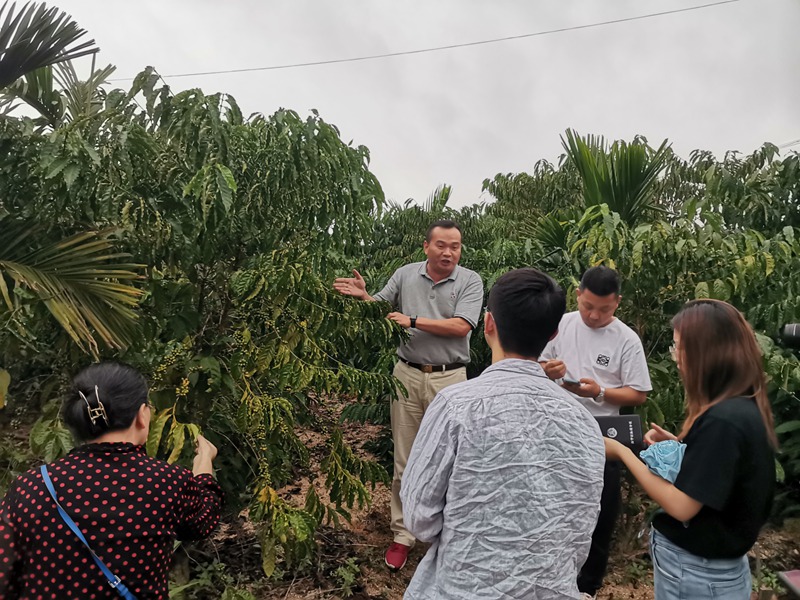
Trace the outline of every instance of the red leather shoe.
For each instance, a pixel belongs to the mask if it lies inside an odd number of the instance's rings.
[[[409,546],[395,542],[390,545],[385,554],[385,564],[391,571],[396,572],[402,569],[406,564],[409,552],[411,548]]]

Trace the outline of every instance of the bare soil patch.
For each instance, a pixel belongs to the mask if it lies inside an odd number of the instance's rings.
[[[338,529],[323,526],[317,534],[318,552],[315,565],[306,575],[292,577],[289,573],[278,579],[264,580],[260,567],[260,555],[255,531],[244,515],[235,522],[225,523],[211,540],[202,545],[204,554],[216,556],[239,575],[241,583],[259,599],[272,600],[336,599],[340,598],[400,600],[416,568],[427,549],[427,545],[419,544],[412,550],[407,566],[398,574],[391,573],[384,565],[383,553],[392,540],[389,514],[390,492],[387,486],[379,485],[373,492],[371,506],[352,510],[352,521]],[[647,549],[647,536],[630,535],[630,531],[640,530],[645,520],[645,508],[639,514],[627,517],[626,528],[628,539],[617,545],[610,564],[605,586],[598,595],[599,600],[649,600],[653,598],[652,566]],[[800,523],[790,523],[782,530],[772,529],[765,531],[751,553],[751,563],[762,570],[765,586],[774,583],[776,571],[800,567]],[[301,506],[309,485],[314,485],[322,499],[327,499],[322,477],[304,477],[297,483],[279,490],[279,494],[288,501]],[[370,456],[362,447],[364,442],[377,438],[381,427],[349,423],[344,426],[345,439],[363,456]],[[311,429],[299,432],[316,463],[325,455],[324,437]],[[341,407],[325,403],[323,420],[336,420]],[[353,580],[350,584],[342,578],[341,570],[347,571]]]

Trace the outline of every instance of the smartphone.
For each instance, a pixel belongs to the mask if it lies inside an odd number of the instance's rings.
[[[563,380],[564,383],[575,385],[581,385],[581,382],[577,380],[565,377]]]

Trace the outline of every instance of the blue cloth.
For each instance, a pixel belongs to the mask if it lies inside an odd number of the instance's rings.
[[[652,529],[651,533],[650,548],[653,565],[655,596],[656,600],[681,600],[685,599],[698,600],[750,600],[751,576],[747,556],[731,559],[708,559],[692,554],[676,545],[656,530]]]
[[[642,451],[639,455],[652,472],[671,483],[674,483],[678,475],[686,448],[686,445],[674,440],[666,440],[654,444]]]

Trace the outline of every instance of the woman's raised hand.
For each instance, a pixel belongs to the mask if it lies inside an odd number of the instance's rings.
[[[677,440],[678,438],[673,434],[654,423],[651,423],[651,428],[644,436],[644,441],[648,446],[658,442],[670,440]]]
[[[195,475],[206,474],[212,474],[213,470],[212,461],[217,457],[217,448],[202,435],[198,435],[196,441],[195,457],[193,467],[193,472]]]
[[[218,450],[215,446],[202,435],[198,435],[196,442],[196,455],[203,455],[207,457],[212,461],[216,458]]]

